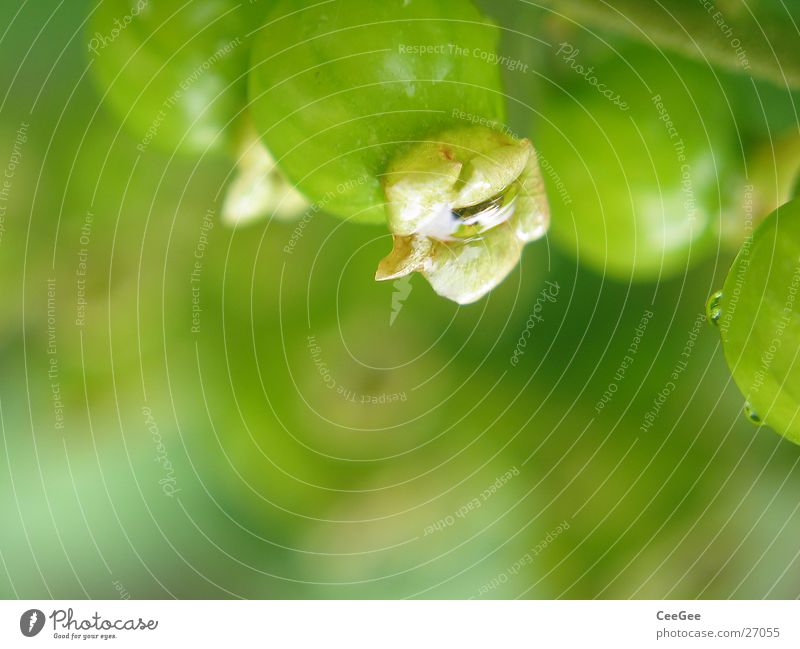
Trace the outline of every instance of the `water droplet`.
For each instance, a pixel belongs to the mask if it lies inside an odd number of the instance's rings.
[[[747,401],[744,406],[744,413],[748,420],[754,424],[758,425],[762,425],[762,419],[754,409],[752,405]]]
[[[519,182],[515,181],[496,195],[478,204],[452,209],[451,214],[453,231],[449,235],[449,240],[467,240],[475,238],[498,225],[505,222],[514,215],[516,208],[517,196],[519,192]]]
[[[722,314],[722,306],[721,306],[723,295],[722,291],[717,291],[712,294],[708,300],[706,307],[706,312],[707,320],[716,326]]]

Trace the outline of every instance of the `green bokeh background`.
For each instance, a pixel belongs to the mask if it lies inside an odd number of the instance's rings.
[[[218,223],[219,201],[231,165],[217,158],[187,159],[149,148],[143,155],[103,102],[91,75],[84,27],[90,2],[3,3],[0,46],[0,169],[11,157],[17,129],[29,124],[7,204],[0,244],[3,309],[0,318],[0,596],[7,598],[136,598],[567,597],[794,598],[800,596],[798,447],[741,417],[742,399],[726,367],[715,330],[696,324],[708,295],[721,285],[735,250],[717,237],[707,258],[661,282],[624,282],[582,265],[548,239],[527,247],[520,268],[486,299],[465,309],[437,297],[419,277],[391,326],[393,286],[372,282],[376,262],[390,247],[384,228],[351,225],[319,212],[310,216],[291,253],[284,252],[297,224],[272,222],[235,230]],[[719,73],[719,86],[737,110],[733,167],[744,169],[745,144],[791,125],[788,95]],[[519,33],[504,31],[504,50],[549,75],[543,44],[519,32],[519,25],[537,24],[537,37],[551,44],[568,37],[589,52],[604,49],[607,38],[516,6],[508,10]],[[549,106],[536,106],[540,78],[506,70],[512,129],[526,134]],[[508,361],[547,281],[560,285],[557,300],[545,303],[518,366]],[[199,332],[193,332],[191,274],[208,210],[214,222],[201,258]],[[689,361],[650,428],[640,429],[691,339]],[[326,385],[315,361],[324,363],[337,385],[357,395],[403,395],[389,404],[355,404]],[[624,378],[614,379],[646,310],[653,314]],[[76,325],[80,249],[87,249],[85,323]],[[758,97],[773,96],[774,113],[764,119]],[[603,410],[595,407],[612,381],[618,389]],[[481,495],[509,470],[517,473],[484,499]],[[63,402],[63,427],[58,426],[52,384]],[[80,241],[87,214],[93,215],[88,241]],[[48,284],[52,279],[55,297],[48,314]],[[569,189],[569,168],[558,170]]]

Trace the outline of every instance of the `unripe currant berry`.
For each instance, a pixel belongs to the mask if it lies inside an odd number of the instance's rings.
[[[735,132],[727,100],[712,71],[694,63],[668,59],[661,53],[641,46],[620,49],[616,59],[605,63],[583,53],[579,47],[562,43],[553,83],[543,84],[534,136],[546,165],[553,213],[552,240],[587,266],[623,281],[651,281],[683,272],[713,251],[720,220],[725,218],[735,192],[732,162],[736,159]]]
[[[99,80],[105,100],[124,122],[127,128],[141,139],[140,148],[145,149],[151,144],[170,151],[178,149],[191,154],[204,154],[210,150],[234,152],[239,118],[246,104],[246,77],[249,52],[247,34],[250,28],[243,9],[235,0],[198,1],[182,4],[159,0],[103,0],[91,16],[89,48],[93,72]]]
[[[230,223],[244,223],[266,215],[291,219],[307,205],[307,201],[286,181],[269,152],[255,134],[246,105],[246,90],[251,40],[250,36],[266,10],[266,3],[243,4],[234,0],[198,0],[182,5],[162,0],[104,0],[92,15],[89,46],[94,71],[107,103],[139,141],[138,150],[143,153],[151,146],[168,151],[192,155],[223,154],[237,159],[237,172],[226,193],[222,211],[223,219]]]
[[[389,279],[417,270],[425,275],[438,293],[463,304],[478,299],[505,277],[517,263],[523,243],[543,235],[549,220],[536,158],[530,142],[510,136],[503,129],[505,105],[496,58],[497,29],[467,0],[389,1],[369,3],[353,0],[325,3],[280,1],[255,40],[249,90],[256,128],[286,174],[304,194],[341,218],[368,223],[387,223],[394,237],[394,249],[378,268],[377,279]]]

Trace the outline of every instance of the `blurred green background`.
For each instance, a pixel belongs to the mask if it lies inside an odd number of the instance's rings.
[[[0,270],[5,297],[0,326],[0,518],[0,596],[7,598],[370,598],[375,597],[606,598],[800,597],[798,447],[747,421],[713,329],[701,321],[707,297],[721,285],[736,249],[740,223],[715,204],[708,208],[712,234],[685,268],[644,282],[604,274],[602,260],[581,264],[562,232],[526,248],[521,267],[485,300],[460,308],[436,296],[419,276],[391,325],[393,285],[373,282],[374,266],[390,245],[385,228],[352,225],[312,212],[298,235],[296,223],[266,222],[234,230],[218,222],[220,197],[231,167],[226,160],[177,157],[149,147],[144,154],[108,109],[92,77],[85,26],[92,2],[3,3],[0,45],[0,168],[16,160],[0,233]],[[587,87],[553,58],[552,46],[568,39],[596,61],[613,64],[625,42],[516,3],[501,12],[485,7],[504,26],[503,49],[538,72],[505,71],[512,129],[528,135],[559,119],[564,101]],[[746,152],[797,124],[792,95],[726,72],[713,72],[705,90],[727,111],[707,116],[730,126],[725,165],[746,176]],[[557,297],[544,303],[517,366],[509,361],[547,282],[559,284]],[[568,158],[554,165],[569,194],[579,195]],[[743,182],[718,189],[728,201],[741,207]],[[607,237],[613,266],[614,229],[602,228],[591,237]],[[648,57],[633,53],[626,59],[641,73]],[[674,383],[654,415],[654,400]]]

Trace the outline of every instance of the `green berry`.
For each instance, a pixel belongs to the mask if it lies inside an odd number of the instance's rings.
[[[503,123],[504,107],[499,68],[487,56],[495,51],[498,32],[470,2],[448,0],[363,2],[359,0],[343,0],[333,3],[281,0],[255,39],[249,95],[255,123],[263,139],[293,183],[312,200],[324,203],[326,211],[354,221],[385,223],[382,174],[398,150],[452,127],[468,125],[470,120]]]
[[[552,240],[586,266],[621,280],[655,280],[684,272],[712,252],[718,224],[727,206],[723,198],[732,194],[728,171],[735,156],[734,131],[726,101],[711,72],[696,65],[665,59],[661,53],[637,47],[627,49],[612,63],[602,63],[571,44],[555,45],[556,64],[563,68],[558,77],[574,80],[567,86],[549,86],[543,93],[534,138],[543,157],[553,213]]]
[[[184,4],[158,0],[104,0],[93,13],[89,29],[89,55],[105,101],[139,140],[138,149],[143,152],[152,145],[170,151],[179,150],[200,155],[208,150],[234,152],[239,118],[246,105],[246,77],[249,53],[247,34],[253,26],[242,4],[234,0],[203,0]]]

